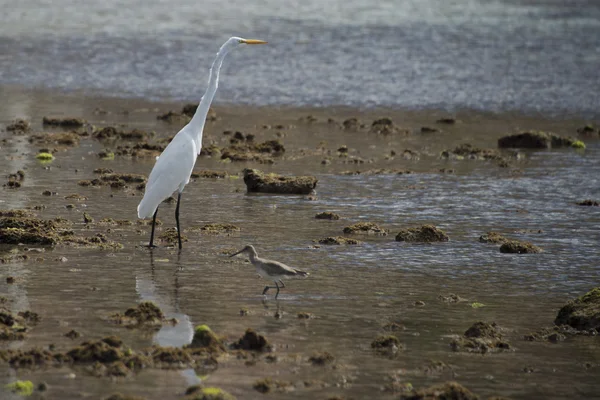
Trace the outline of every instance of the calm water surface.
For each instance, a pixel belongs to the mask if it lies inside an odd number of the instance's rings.
[[[267,39],[271,45],[235,51],[226,61],[218,101],[224,103],[307,105],[398,106],[405,108],[470,109],[493,111],[516,110],[560,115],[573,114],[597,118],[600,104],[598,71],[600,48],[600,3],[592,0],[556,1],[471,0],[467,1],[428,0],[392,1],[342,0],[286,2],[271,0],[249,1],[131,1],[1,0],[0,5],[0,83],[83,91],[114,96],[166,99],[197,100],[203,92],[208,69],[219,45],[232,35]]]

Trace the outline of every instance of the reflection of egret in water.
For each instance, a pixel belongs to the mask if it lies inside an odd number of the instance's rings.
[[[160,294],[156,280],[156,271],[153,253],[150,251],[150,276],[148,277],[141,274],[136,274],[136,291],[143,301],[152,301],[160,308],[168,319],[176,318],[178,322],[176,325],[166,324],[154,335],[154,342],[161,346],[166,346],[181,347],[188,344],[192,341],[194,330],[193,324],[188,315],[181,312],[179,306],[179,272],[182,268],[178,258],[173,276],[174,280],[173,291],[165,291]],[[183,370],[183,374],[190,385],[199,383],[194,369]],[[166,266],[171,264],[164,263]]]

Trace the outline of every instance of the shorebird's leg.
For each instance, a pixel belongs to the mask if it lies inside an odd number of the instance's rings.
[[[157,246],[153,245],[153,244],[155,229],[156,218],[158,210],[158,206],[153,216],[152,225],[151,235],[150,240],[148,247],[150,248],[154,248]]]
[[[179,218],[179,214],[181,199],[181,192],[179,192],[178,195],[177,205],[176,208],[175,213],[177,229],[178,237],[178,242],[179,250],[183,249],[182,248],[181,234]]]
[[[279,281],[280,284],[281,282],[281,288],[285,288],[285,284],[284,283],[281,279],[277,280]]]
[[[267,285],[267,287],[266,285],[264,289],[262,293],[264,296],[271,287]]]
[[[275,299],[277,299],[280,289],[278,284],[276,280],[275,283],[277,291],[275,297]]]

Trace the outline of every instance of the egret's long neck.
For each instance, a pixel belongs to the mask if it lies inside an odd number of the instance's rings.
[[[255,250],[251,250],[247,253],[249,253],[249,258],[252,263],[258,258],[258,255],[256,251]]]
[[[191,131],[195,136],[194,138],[199,155],[201,148],[204,124],[211,104],[218,87],[219,73],[225,56],[229,52],[230,48],[223,46],[218,52],[209,72],[209,77],[207,90],[201,99],[198,108],[189,124]]]

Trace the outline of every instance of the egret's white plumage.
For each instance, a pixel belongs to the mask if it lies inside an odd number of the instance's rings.
[[[220,68],[227,53],[237,46],[244,44],[262,44],[267,42],[259,40],[247,39],[232,37],[221,46],[211,67],[209,74],[208,86],[191,121],[181,129],[158,158],[150,174],[145,191],[144,196],[138,206],[138,218],[145,218],[153,216],[152,232],[149,247],[153,246],[154,231],[156,214],[159,204],[178,190],[178,202],[176,210],[176,216],[179,239],[179,248],[181,249],[181,242],[179,224],[179,206],[183,189],[189,182],[191,174],[197,158],[201,151],[204,124],[212,101],[217,90],[218,86]]]

